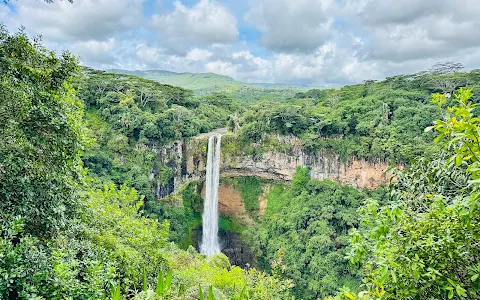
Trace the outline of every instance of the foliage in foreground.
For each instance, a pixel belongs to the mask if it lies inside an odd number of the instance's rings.
[[[81,175],[79,166],[81,162],[78,155],[82,141],[82,105],[74,96],[68,80],[77,67],[75,59],[66,52],[59,58],[31,41],[21,32],[12,36],[0,25],[0,160],[0,218],[9,223],[15,220],[15,216],[22,215],[26,229],[38,236],[46,236],[49,232],[64,227],[66,219],[75,206],[76,199],[74,193],[78,183],[76,181]]]
[[[420,160],[407,172],[398,174],[398,182],[394,183],[391,189],[391,203],[382,207],[375,201],[369,200],[360,211],[362,218],[362,229],[354,232],[352,238],[353,248],[349,259],[354,263],[364,262],[364,282],[367,290],[360,299],[480,299],[480,228],[479,224],[480,208],[480,139],[480,119],[473,113],[476,106],[469,102],[471,91],[460,89],[455,97],[457,103],[446,111],[444,119],[436,121],[433,127],[439,134],[437,141],[446,140],[442,145],[449,157],[443,160],[441,156]],[[436,94],[432,101],[441,107],[445,106],[447,99],[442,95]],[[348,298],[355,299],[352,294],[344,293]]]

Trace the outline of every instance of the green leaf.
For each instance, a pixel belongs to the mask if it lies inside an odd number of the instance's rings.
[[[466,292],[467,291],[460,286],[458,284],[456,287],[456,291],[458,295],[462,297],[466,297],[467,296]]]
[[[121,293],[120,282],[118,282],[117,286],[113,286],[112,284],[111,291],[111,299],[114,300],[120,300],[121,298]]]
[[[461,166],[463,158],[461,154],[457,154],[455,158],[455,162],[456,166]]]
[[[208,293],[208,300],[214,300],[213,287],[211,286],[209,286]]]
[[[241,292],[240,296],[240,300],[246,299],[246,287],[245,285]]]
[[[158,296],[163,296],[165,291],[163,277],[163,272],[161,271],[159,271],[157,278],[157,282],[156,291],[155,291]]]
[[[434,139],[434,143],[438,143],[445,135],[446,134],[442,133],[440,134]]]
[[[397,282],[397,278],[394,270],[392,270],[391,272],[392,278],[392,280],[395,284]]]
[[[424,132],[429,132],[433,130],[434,126],[428,126],[430,127],[426,127],[424,130]]]
[[[173,273],[171,268],[170,267],[167,271],[167,275],[165,281],[165,290],[168,291],[171,286],[172,279],[173,277]]]
[[[146,271],[144,268],[143,279],[143,291],[146,292],[148,288],[147,276]]]

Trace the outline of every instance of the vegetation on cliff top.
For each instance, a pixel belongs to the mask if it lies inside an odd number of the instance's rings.
[[[372,160],[382,160],[394,163],[407,163],[432,148],[433,133],[422,130],[441,116],[441,110],[430,102],[431,94],[437,92],[446,93],[467,85],[473,89],[475,95],[480,93],[480,72],[475,70],[469,73],[456,73],[440,74],[433,72],[425,72],[412,75],[403,75],[391,77],[379,82],[369,81],[358,85],[348,86],[335,90],[313,90],[303,93],[298,93],[294,99],[288,103],[264,102],[254,104],[238,117],[229,121],[230,128],[237,131],[243,141],[264,143],[265,139],[270,140],[270,135],[292,135],[300,137],[305,150],[313,152],[324,149],[332,150],[345,159],[352,155]],[[474,96],[473,102],[478,103],[478,96]]]

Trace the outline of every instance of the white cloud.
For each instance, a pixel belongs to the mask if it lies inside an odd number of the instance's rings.
[[[405,0],[401,1],[389,0],[359,0],[352,0],[362,6],[358,12],[358,17],[368,24],[374,26],[388,24],[402,24],[409,23],[413,21],[440,13],[443,13],[446,9],[446,0],[424,0],[420,1],[416,0]]]
[[[231,62],[216,60],[217,61],[208,62],[206,65],[206,70],[209,72],[220,74],[228,76],[235,78],[238,76],[237,67],[239,67],[235,65]]]
[[[193,49],[187,53],[186,58],[187,60],[196,61],[205,61],[209,59],[213,54],[213,53],[207,50],[195,48]]]
[[[273,82],[273,68],[271,62],[263,58],[254,56],[249,50],[245,50],[232,53],[230,56],[220,59],[212,61],[206,64],[206,71],[230,76],[236,79],[248,82]]]
[[[132,29],[139,25],[143,16],[143,0],[80,0],[73,3],[66,1],[57,1],[52,4],[48,4],[43,1],[21,1],[14,3],[17,13],[15,17],[15,22],[25,26],[30,33],[39,34],[52,41],[103,40],[125,30]]]
[[[198,49],[190,51],[186,56],[182,56],[170,53],[170,52],[163,48],[159,48],[145,45],[146,44],[139,44],[135,50],[135,69],[150,70],[154,69],[165,70],[176,72],[205,72],[205,65],[209,59],[213,54],[206,50]]]
[[[147,67],[150,66],[155,66],[165,58],[164,50],[158,48],[152,47],[142,44],[141,44],[136,47],[136,51],[135,53],[136,57],[136,61],[140,64]]]
[[[43,35],[46,46],[56,51],[68,49],[81,58],[82,63],[96,68],[161,69],[178,72],[214,72],[230,76],[242,81],[257,82],[328,84],[339,84],[360,82],[366,79],[380,79],[394,74],[411,73],[425,70],[438,61],[452,60],[462,62],[469,68],[480,68],[480,0],[474,0],[281,0],[253,0],[247,1],[213,0],[154,0],[153,4],[144,6],[145,0],[75,0],[72,5],[67,1],[58,1],[54,4],[47,4],[39,0],[10,1],[11,9],[0,1],[0,20],[4,22],[9,30],[15,31],[22,23],[30,35]],[[153,17],[144,16],[144,9],[154,9]],[[167,11],[168,1],[173,1],[173,9]],[[244,16],[239,24],[236,16]],[[259,36],[258,40],[252,40],[252,36]]]
[[[448,56],[456,56],[461,59],[459,53],[467,48],[480,47],[480,24],[477,17],[480,13],[480,2],[476,0],[426,0],[422,1],[412,0],[349,0],[345,10],[349,19],[357,19],[355,26],[361,25],[364,33],[369,37],[369,42],[365,44],[363,53],[365,59],[398,62],[431,58],[442,59]]]
[[[111,65],[115,63],[115,58],[112,52],[117,45],[115,38],[109,38],[108,40],[102,41],[91,40],[74,43],[71,48],[71,51],[80,57],[82,64],[91,65]]]
[[[244,19],[255,26],[262,34],[260,43],[269,49],[277,51],[290,52],[294,51],[307,52],[312,51],[325,43],[331,35],[331,31],[334,19],[330,12],[334,4],[334,0],[260,0],[253,2]]]
[[[207,0],[201,0],[192,7],[187,7],[179,1],[175,1],[175,9],[171,13],[162,15],[157,14],[153,16],[151,21],[152,27],[162,39],[163,43],[174,51],[183,53],[190,47],[197,44],[206,45],[216,43],[232,43],[238,38],[237,20],[225,7],[216,2]]]
[[[14,20],[11,9],[8,6],[4,5],[0,2],[0,24],[3,24],[6,28],[6,29],[14,32],[19,29],[19,24],[16,22]]]
[[[376,64],[369,62],[364,62],[356,57],[354,48],[345,46],[341,47],[336,42],[330,42],[318,48],[312,54],[279,54],[275,56],[275,82],[294,83],[301,82],[316,85],[336,85],[344,83],[360,82],[365,79],[373,79],[377,78],[381,75]],[[350,41],[351,46],[359,40],[355,38]]]
[[[0,6],[0,20],[6,20],[10,17],[11,11],[9,7],[4,5]]]

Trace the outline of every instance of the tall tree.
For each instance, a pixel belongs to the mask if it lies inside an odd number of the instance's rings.
[[[440,74],[444,75],[447,74],[451,74],[459,71],[464,68],[463,64],[456,62],[450,61],[446,61],[448,62],[439,62],[432,66],[430,70],[428,71],[432,74]]]
[[[463,69],[464,67],[461,63],[453,62],[450,61],[446,62],[440,62],[431,67],[429,73],[431,77],[428,83],[436,92],[441,91],[442,93],[446,93],[453,94],[455,90],[459,87],[467,85],[466,79],[462,76],[456,76],[456,73]]]
[[[69,86],[68,81],[77,69],[77,62],[68,52],[59,57],[42,47],[38,40],[31,40],[22,32],[11,35],[0,24],[0,134],[2,138],[0,142],[0,219],[8,220],[18,216],[24,218],[28,233],[44,235],[63,226],[66,215],[73,210],[74,199],[75,179],[81,176],[78,172],[80,163],[79,154],[82,138],[82,105],[73,95],[73,91]]]

